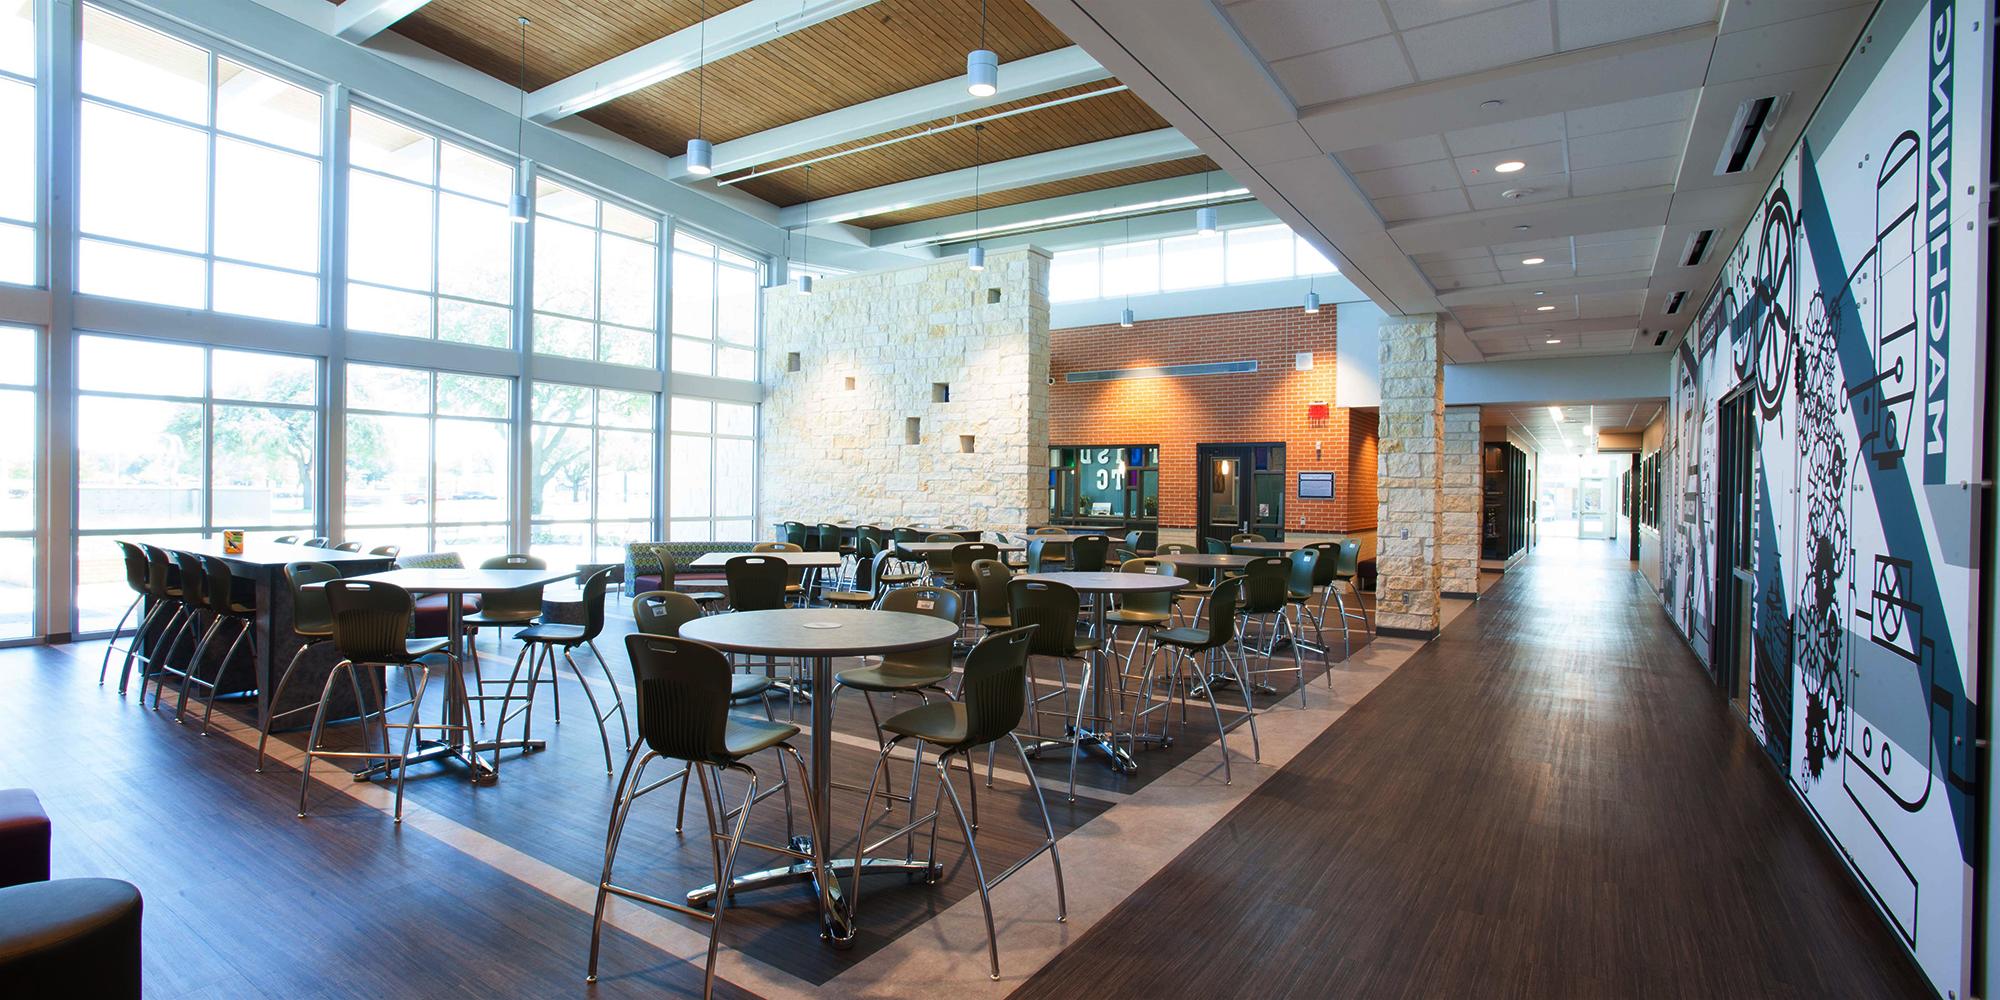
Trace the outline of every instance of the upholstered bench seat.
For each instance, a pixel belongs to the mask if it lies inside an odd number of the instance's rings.
[[[35,793],[27,788],[0,789],[0,887],[45,881],[50,877],[50,856],[51,824]]]
[[[142,901],[138,890],[127,882],[101,878],[78,878],[37,882],[0,888],[0,997],[41,997],[140,998]]]

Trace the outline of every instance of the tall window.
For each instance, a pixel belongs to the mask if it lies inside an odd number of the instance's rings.
[[[347,368],[346,468],[344,506],[348,535],[369,545],[398,544],[404,552],[457,551],[471,563],[506,551],[510,444],[511,382],[507,379],[405,368],[355,364]]]
[[[35,82],[37,69],[34,0],[0,0],[0,283],[35,284],[38,278],[36,228],[38,217],[37,176],[38,137]]]
[[[754,406],[674,396],[670,409],[669,538],[673,540],[745,541],[754,538],[755,490],[755,410]]]
[[[12,429],[0,438],[0,517],[0,640],[33,636],[36,599],[37,500],[39,423],[36,391],[38,367],[37,331],[22,327],[0,325],[0,425]]]
[[[508,204],[515,179],[513,166],[357,107],[350,115],[347,318],[348,329],[502,348],[512,346],[513,231]]]
[[[653,431],[655,395],[553,383],[536,383],[532,393],[533,472],[531,478],[532,549],[555,566],[621,560],[625,542],[646,540],[652,536],[655,435]]]
[[[253,538],[312,531],[316,521],[315,494],[321,375],[316,359],[99,335],[78,337],[77,447],[78,451],[78,619],[83,630],[108,628],[129,601],[119,551],[107,535],[157,534],[184,541],[227,528],[245,529]]]
[[[83,9],[81,152],[80,157],[78,287],[82,292],[306,323],[320,321],[322,95],[88,5]]]
[[[747,380],[755,380],[759,269],[756,261],[680,231],[674,233],[672,370],[680,372]]]
[[[1117,243],[1057,252],[1051,262],[1050,301],[1067,302],[1186,290],[1337,273],[1337,268],[1313,247],[1282,223],[1234,229],[1209,235],[1193,234]]]
[[[536,352],[646,367],[656,365],[659,319],[657,288],[659,221],[538,176],[537,181],[534,268],[534,345]]]

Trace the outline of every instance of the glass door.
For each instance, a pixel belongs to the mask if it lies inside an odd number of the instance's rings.
[[[1197,457],[1198,491],[1197,531],[1202,539],[1217,538],[1226,541],[1240,533],[1255,533],[1268,540],[1283,539],[1285,490],[1284,446],[1279,444],[1199,445]]]
[[[1616,537],[1616,481],[1606,476],[1587,476],[1580,479],[1577,498],[1578,537],[1584,539],[1610,539]]]

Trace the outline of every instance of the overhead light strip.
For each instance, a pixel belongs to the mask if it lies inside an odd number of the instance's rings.
[[[945,233],[900,244],[907,247],[944,244],[999,235],[1013,235],[1104,221],[1114,221],[1177,209],[1205,201],[1217,205],[1240,203],[1253,200],[1247,188],[1237,188],[1206,195],[1197,194],[1047,217],[1015,223]]]
[[[742,175],[717,181],[718,185],[732,185],[772,176],[795,169],[917,139],[929,137],[968,127],[1126,91],[1128,87],[1121,84],[1082,94],[1071,95],[1018,108],[951,122],[906,135],[893,137],[763,170],[753,169]]]

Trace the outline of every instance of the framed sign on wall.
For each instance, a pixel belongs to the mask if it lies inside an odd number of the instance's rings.
[[[1297,474],[1297,496],[1302,499],[1334,499],[1334,472],[1308,472],[1302,471]]]

